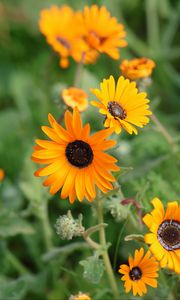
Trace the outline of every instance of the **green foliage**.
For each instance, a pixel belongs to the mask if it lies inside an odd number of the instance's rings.
[[[0,6],[0,126],[0,168],[5,169],[5,179],[0,184],[0,300],[67,300],[71,294],[77,294],[80,290],[89,293],[93,300],[112,300],[112,292],[106,277],[102,260],[96,256],[92,256],[92,249],[79,237],[73,243],[61,240],[57,235],[54,226],[59,215],[65,215],[70,207],[75,218],[81,213],[84,215],[83,224],[87,229],[97,223],[88,202],[76,203],[72,206],[65,200],[60,200],[58,195],[51,197],[47,188],[42,186],[42,180],[33,176],[37,166],[30,159],[35,139],[43,136],[39,126],[48,124],[47,115],[50,111],[58,119],[63,113],[64,105],[59,96],[62,88],[73,85],[76,65],[72,60],[69,69],[64,70],[59,67],[58,58],[39,31],[38,22],[40,10],[53,4],[61,5],[65,3],[79,10],[86,4],[106,5],[113,15],[124,24],[127,32],[128,47],[121,50],[121,59],[142,56],[146,56],[155,60],[157,65],[152,78],[152,83],[148,90],[151,108],[174,139],[178,148],[174,151],[152,122],[140,131],[138,136],[129,136],[124,132],[119,136],[113,135],[119,144],[111,152],[118,160],[121,171],[117,173],[116,178],[124,193],[108,194],[108,199],[103,201],[106,212],[105,216],[107,240],[111,245],[108,250],[114,266],[113,270],[117,280],[122,299],[132,299],[132,294],[126,295],[117,271],[120,264],[127,262],[128,255],[133,253],[134,249],[142,246],[141,238],[146,230],[139,217],[152,208],[150,201],[155,195],[162,199],[163,203],[180,198],[179,170],[180,166],[179,135],[180,104],[179,97],[180,75],[178,71],[180,66],[179,59],[180,54],[178,28],[179,24],[180,4],[178,0],[140,0],[90,1],[56,0],[52,1],[22,0],[2,0]],[[89,100],[95,99],[88,88],[98,88],[101,80],[112,74],[117,78],[120,74],[119,61],[115,61],[105,55],[102,55],[95,65],[85,66],[79,84],[89,95]],[[149,294],[142,299],[179,299],[178,278],[171,273],[162,271],[160,275],[158,289],[149,289]],[[83,121],[91,123],[91,130],[95,131],[103,128],[103,116],[97,113],[97,109],[90,106],[82,115]],[[130,205],[120,205],[124,197],[134,200]],[[92,238],[98,242],[97,233]],[[139,203],[139,212],[134,203]]]
[[[25,220],[19,216],[15,213],[8,210],[4,208],[4,209],[0,211],[0,236],[4,238],[5,237],[13,236],[17,234],[33,234],[34,232],[33,226],[32,226]]]

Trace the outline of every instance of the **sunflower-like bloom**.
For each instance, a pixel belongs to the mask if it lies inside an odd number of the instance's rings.
[[[80,292],[78,293],[80,294],[75,295],[71,295],[69,299],[70,300],[91,300],[91,297],[87,294]]]
[[[147,285],[151,286],[155,288],[157,287],[157,281],[156,277],[158,277],[157,270],[158,272],[158,264],[155,260],[155,258],[151,256],[151,252],[149,250],[144,256],[144,249],[142,248],[139,250],[135,250],[134,259],[130,256],[129,259],[129,265],[124,264],[120,265],[119,273],[123,274],[121,280],[125,281],[124,285],[126,293],[130,292],[131,288],[135,297],[138,293],[138,295],[141,296],[147,292],[146,284]]]
[[[47,164],[48,166],[42,168],[35,172],[35,176],[49,176],[43,183],[46,186],[50,186],[50,193],[55,194],[62,186],[61,195],[62,200],[69,197],[70,202],[73,203],[76,197],[81,202],[85,196],[91,202],[96,196],[95,184],[104,193],[114,188],[111,182],[115,181],[115,180],[110,171],[118,171],[120,168],[115,165],[116,159],[103,151],[115,145],[117,143],[112,140],[105,140],[112,132],[112,130],[102,130],[90,136],[90,127],[88,123],[83,127],[78,109],[75,107],[73,111],[73,115],[68,111],[65,112],[65,122],[66,130],[58,124],[51,114],[47,115],[52,128],[46,126],[42,126],[42,131],[52,140],[36,140],[37,145],[35,151],[32,155],[32,160],[41,164]]]
[[[69,56],[72,56],[74,60],[78,62],[81,61],[82,53],[87,50],[87,46],[81,37],[84,30],[78,25],[76,21],[75,12],[71,8],[65,5],[61,7],[53,6],[48,9],[45,9],[41,11],[39,23],[40,30],[46,37],[47,41],[60,56],[61,57],[60,62],[61,67],[66,68],[69,64],[69,59],[68,61]]]
[[[134,133],[137,134],[138,132],[136,128],[132,125],[135,125],[141,128],[149,122],[147,115],[151,115],[151,111],[147,108],[149,108],[148,102],[150,101],[145,97],[147,96],[145,92],[138,93],[135,82],[130,82],[129,79],[126,79],[122,76],[119,77],[116,87],[115,85],[115,81],[112,75],[109,79],[104,79],[100,85],[100,89],[92,89],[92,93],[96,95],[100,102],[92,101],[91,104],[99,108],[99,112],[105,115],[104,127],[108,127],[113,128],[116,133],[119,134],[123,128],[130,134]]]
[[[83,37],[89,48],[90,53],[94,49],[101,53],[105,53],[114,59],[119,59],[119,53],[118,48],[125,47],[128,43],[123,39],[126,35],[123,25],[118,23],[117,19],[115,17],[111,17],[110,13],[105,6],[99,7],[97,5],[93,5],[90,7],[85,7],[83,12],[78,12],[77,17],[84,31]]]
[[[144,238],[146,243],[150,245],[150,250],[154,255],[159,262],[162,268],[166,266],[170,269],[175,271],[176,273],[180,274],[180,206],[176,201],[172,202],[168,202],[166,212],[164,209],[162,202],[157,198],[155,198],[151,201],[154,207],[150,214],[146,214],[143,219],[144,222],[147,226],[150,229],[151,233],[147,233]]]
[[[120,68],[123,76],[132,80],[134,80],[150,76],[151,75],[153,70],[155,67],[156,66],[154,61],[150,59],[146,58],[134,58],[136,59],[127,60],[123,60],[121,64],[120,63]]]
[[[61,96],[62,94],[62,99],[63,99],[66,105],[72,108],[74,108],[76,105],[78,109],[81,112],[87,109],[88,105],[88,96],[82,89],[73,87],[69,87],[71,88],[65,89],[63,90]]]
[[[1,167],[0,169],[0,182],[3,181],[5,174],[3,169]]]

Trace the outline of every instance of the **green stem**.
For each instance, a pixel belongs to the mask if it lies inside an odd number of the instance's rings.
[[[164,137],[171,146],[175,152],[176,148],[176,145],[173,139],[169,133],[159,120],[154,113],[151,116],[151,118],[154,123],[159,131]]]
[[[77,64],[77,67],[75,73],[74,81],[73,86],[75,87],[79,87],[79,85],[81,80],[83,68],[83,63],[81,62]]]
[[[44,237],[45,242],[47,251],[50,251],[51,250],[53,246],[52,241],[52,232],[49,221],[48,213],[47,202],[44,207],[43,213],[41,218],[42,222],[43,231]]]
[[[148,39],[149,45],[152,49],[156,49],[159,48],[159,26],[158,13],[157,4],[157,0],[146,0],[146,11],[147,29]]]
[[[111,264],[109,256],[107,250],[107,245],[106,241],[105,230],[103,226],[101,226],[99,230],[99,234],[100,242],[102,249],[102,254],[105,266],[105,267],[109,280],[112,290],[114,296],[114,300],[119,300],[120,298],[118,288],[116,281]],[[103,212],[103,207],[102,202],[101,200],[97,198],[96,200],[97,204],[97,211],[98,223],[100,224],[104,223]]]
[[[19,274],[23,275],[25,274],[29,274],[29,271],[19,260],[11,251],[7,250],[6,253],[6,257],[7,259],[11,264],[14,268],[15,269],[19,272]]]

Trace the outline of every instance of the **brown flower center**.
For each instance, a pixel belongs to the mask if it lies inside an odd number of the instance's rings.
[[[129,271],[129,275],[131,279],[131,280],[135,281],[140,280],[142,276],[142,272],[140,268],[137,266],[135,268],[134,266],[130,272]]]
[[[180,222],[173,220],[165,220],[165,221],[161,223],[158,229],[158,239],[160,243],[166,250],[170,251],[180,249]]]
[[[122,119],[122,120],[126,118],[127,115],[126,112],[121,106],[118,102],[114,101],[110,101],[109,100],[108,105],[107,107],[110,113],[113,117]]]
[[[66,39],[59,36],[57,36],[56,39],[59,43],[67,49],[70,50],[70,45],[68,41]]]
[[[87,167],[88,165],[92,163],[93,157],[93,152],[89,144],[81,140],[75,140],[75,141],[68,144],[65,151],[66,156],[69,162],[74,166],[81,168]]]

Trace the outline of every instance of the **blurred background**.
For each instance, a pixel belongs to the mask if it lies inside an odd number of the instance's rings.
[[[132,137],[124,133],[116,138],[120,146],[112,152],[118,159],[123,171],[119,181],[126,198],[132,198],[140,202],[144,212],[151,208],[150,201],[156,195],[165,203],[180,197],[179,173],[180,169],[180,154],[178,149],[180,140],[180,101],[179,97],[180,87],[180,42],[179,30],[180,2],[176,0],[154,0],[72,1],[1,0],[0,5],[0,166],[5,172],[4,180],[0,184],[0,299],[30,299],[67,300],[70,294],[74,294],[81,290],[89,293],[95,300],[112,299],[105,275],[101,278],[99,283],[95,284],[83,277],[83,267],[78,262],[92,255],[92,251],[85,246],[81,239],[69,242],[60,240],[55,231],[54,225],[59,215],[65,214],[70,207],[69,202],[60,200],[59,195],[49,198],[48,189],[42,187],[40,179],[34,178],[33,173],[37,167],[30,160],[34,139],[43,137],[39,126],[47,124],[47,115],[50,111],[57,119],[64,109],[59,94],[61,89],[72,84],[76,66],[75,62],[71,61],[70,67],[64,70],[59,67],[59,58],[47,43],[37,27],[40,10],[53,4],[61,5],[66,4],[76,9],[82,9],[86,5],[96,4],[105,5],[118,20],[124,24],[127,35],[128,47],[121,49],[121,59],[145,56],[154,60],[157,66],[152,77],[152,83],[148,90],[148,95],[151,100],[151,107],[172,137],[176,146],[176,152],[172,152],[172,145],[168,144],[152,122],[142,130],[138,136]],[[111,209],[107,208],[106,221],[109,225],[107,232],[107,239],[112,245],[109,250],[114,269],[118,277],[118,265],[126,261],[128,256],[140,244],[133,242],[123,242],[124,237],[128,234],[145,232],[145,228],[140,225],[136,210],[132,204],[131,211],[133,219],[126,224],[123,215],[113,217]],[[102,55],[95,65],[85,66],[80,86],[90,94],[89,87],[98,87],[101,80],[112,74],[117,78],[120,74],[119,61],[113,60],[105,55]],[[158,289],[152,289],[144,299],[154,298],[159,299],[178,299],[178,280],[167,271],[161,275]],[[83,214],[85,228],[94,225],[91,205],[75,203],[71,208],[73,215],[77,217],[79,213]],[[96,109],[90,107],[83,115],[84,122],[90,122],[93,130],[102,129],[101,120],[94,119]],[[130,295],[126,296],[119,278],[119,287],[125,299],[136,299]]]

